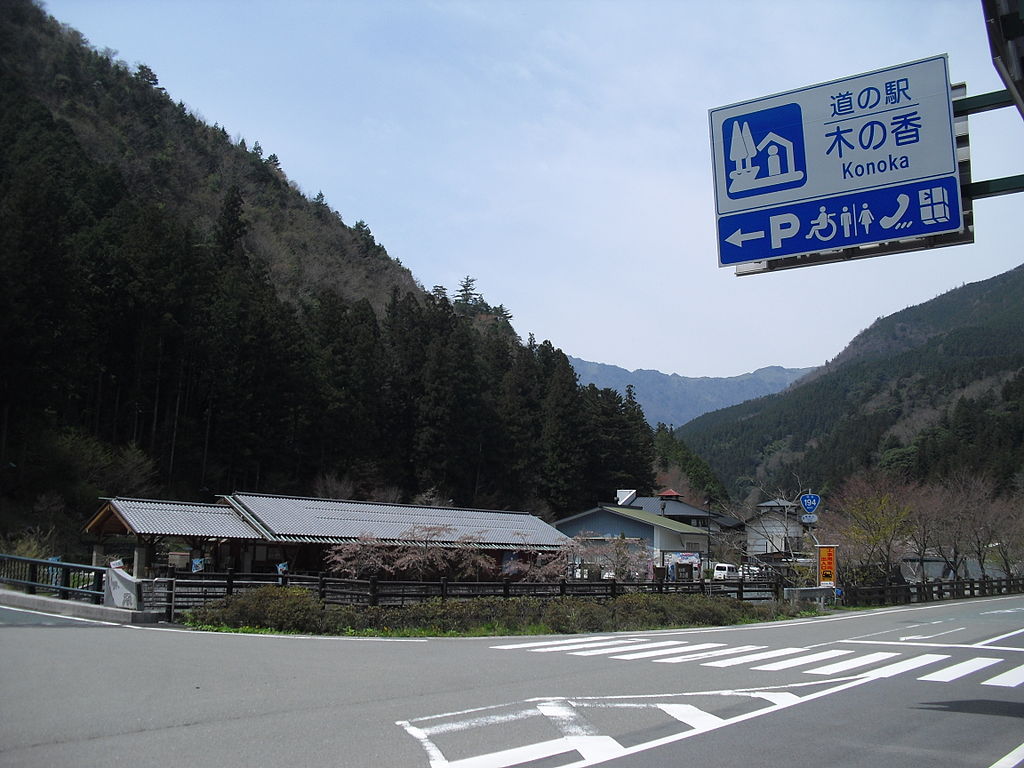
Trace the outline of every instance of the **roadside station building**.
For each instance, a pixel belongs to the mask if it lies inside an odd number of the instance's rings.
[[[93,564],[101,566],[114,547],[134,547],[134,575],[141,579],[152,566],[155,552],[160,544],[188,548],[180,557],[184,561],[200,560],[208,569],[221,571],[231,567],[242,573],[271,572],[284,563],[290,571],[321,571],[327,547],[371,538],[377,543],[398,545],[428,540],[432,547],[472,547],[493,553],[497,565],[515,553],[558,550],[568,537],[538,518],[525,512],[439,507],[282,496],[252,493],[233,493],[214,503],[202,503],[124,498],[108,498],[85,526],[84,532],[95,537]]]

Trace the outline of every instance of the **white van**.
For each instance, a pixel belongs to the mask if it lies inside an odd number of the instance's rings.
[[[725,563],[717,563],[714,565],[712,579],[715,580],[730,580],[739,578],[737,567],[733,564]]]

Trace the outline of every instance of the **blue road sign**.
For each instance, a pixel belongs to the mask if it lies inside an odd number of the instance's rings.
[[[963,225],[946,56],[939,56],[710,111],[720,266],[727,266],[959,231]]]
[[[808,515],[813,514],[818,507],[821,500],[819,495],[807,493],[800,496],[800,503]]]
[[[720,217],[718,223],[720,264],[730,265],[880,242],[921,237],[959,229],[961,216],[958,178],[953,177],[938,179],[842,195]]]

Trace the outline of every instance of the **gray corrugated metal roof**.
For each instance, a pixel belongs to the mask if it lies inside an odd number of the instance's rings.
[[[517,546],[523,546],[522,541],[513,544],[505,543],[489,543],[449,541],[438,540],[431,542],[430,546],[442,549],[455,549],[459,548],[485,550],[505,550]],[[337,544],[350,541],[355,541],[355,538],[349,538],[306,536],[295,536],[284,535],[274,538],[275,542],[294,544]],[[384,545],[401,545],[410,543],[411,539],[374,539],[374,542]],[[529,548],[539,551],[551,551],[558,550],[562,544],[531,544]]]
[[[398,541],[421,540],[425,538],[454,541],[462,537],[469,537],[484,544],[557,546],[567,540],[565,536],[540,519],[526,513],[455,508],[426,507],[386,503],[287,497],[235,492],[230,499],[250,513],[279,540],[329,542],[367,536],[377,539]],[[423,529],[449,528],[430,537]]]
[[[261,535],[239,517],[235,511],[225,505],[118,498],[109,502],[133,532],[139,534],[210,538],[262,539]]]

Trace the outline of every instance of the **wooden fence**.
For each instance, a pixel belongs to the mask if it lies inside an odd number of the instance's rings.
[[[779,581],[759,580],[699,581],[693,582],[645,581],[632,582],[611,580],[590,581],[524,582],[507,579],[494,582],[455,582],[444,579],[428,582],[341,579],[320,574],[313,575],[239,574],[230,571],[223,573],[182,573],[145,582],[143,586],[143,601],[147,610],[164,611],[171,621],[188,611],[210,601],[269,585],[301,587],[315,594],[327,605],[403,606],[433,599],[469,599],[479,597],[533,597],[546,599],[569,596],[605,599],[627,594],[705,594],[751,601],[780,599],[782,586]]]
[[[998,579],[972,579],[944,582],[940,581],[884,586],[862,587],[852,586],[844,588],[843,597],[844,604],[852,606],[865,606],[896,605],[944,600],[1024,593],[1024,577],[1010,577]]]
[[[327,605],[403,606],[431,599],[467,599],[477,597],[533,597],[545,599],[569,596],[605,599],[627,594],[698,594],[722,596],[751,601],[782,600],[784,583],[777,579],[751,579],[681,582],[659,581],[563,581],[546,583],[505,580],[490,582],[451,582],[445,579],[427,582],[340,579],[322,574],[237,574],[229,570],[223,573],[176,573],[170,576],[142,582],[143,605],[147,611],[164,611],[169,621],[179,618],[186,612],[216,599],[272,584],[302,587],[317,595]],[[105,568],[0,554],[0,583],[35,594],[101,603]],[[842,602],[849,606],[883,606],[1024,593],[1024,576],[864,587],[848,586],[842,590]]]

